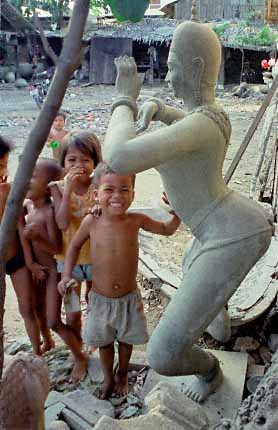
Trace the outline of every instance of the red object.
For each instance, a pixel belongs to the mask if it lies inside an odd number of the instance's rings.
[[[264,59],[261,61],[261,67],[264,69],[268,69],[269,67],[269,65],[268,60]]]

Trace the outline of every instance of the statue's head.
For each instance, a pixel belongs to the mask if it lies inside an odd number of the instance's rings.
[[[170,81],[176,96],[186,99],[186,96],[194,94],[201,99],[201,94],[203,89],[215,91],[221,60],[221,46],[218,38],[213,29],[206,24],[202,24],[198,22],[186,21],[178,26],[175,31],[170,49],[168,60],[168,80]]]

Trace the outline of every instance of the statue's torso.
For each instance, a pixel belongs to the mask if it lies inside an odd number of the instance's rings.
[[[196,237],[202,237],[202,241],[209,240],[219,240],[224,237],[235,237],[260,231],[269,227],[264,211],[259,204],[253,202],[236,192],[232,192],[226,185],[223,178],[222,171],[224,161],[230,136],[230,124],[223,115],[223,111],[219,109],[219,117],[216,108],[212,107],[213,114],[211,118],[217,125],[223,133],[215,133],[215,139],[203,148],[190,153],[186,152],[178,157],[169,161],[157,167],[162,179],[164,187],[172,206],[184,223],[188,225]],[[198,124],[196,120],[196,139],[198,131]],[[186,139],[186,128],[185,130],[185,141]],[[204,115],[209,116],[205,111]]]

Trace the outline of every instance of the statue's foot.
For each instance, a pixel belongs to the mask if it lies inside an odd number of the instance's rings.
[[[231,336],[231,320],[228,312],[224,307],[216,317],[206,329],[205,332],[209,333],[214,339],[220,342],[228,342]]]
[[[83,354],[83,357],[78,359],[79,360],[75,359],[75,363],[71,374],[71,378],[70,378],[73,383],[76,383],[81,381],[86,377],[88,365],[88,358],[86,354]]]
[[[188,397],[195,401],[195,402],[200,403],[207,399],[207,397],[211,394],[222,384],[223,380],[223,374],[218,361],[215,357],[213,357],[215,362],[214,366],[207,376],[195,376],[194,382],[187,387],[183,388],[183,393]]]

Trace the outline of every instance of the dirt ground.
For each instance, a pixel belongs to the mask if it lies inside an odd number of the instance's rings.
[[[12,84],[0,85],[0,133],[11,137],[17,145],[10,158],[10,176],[14,177],[18,163],[18,158],[23,149],[29,133],[39,113],[27,89],[16,90]],[[94,86],[85,88],[79,87],[69,87],[63,105],[63,109],[69,112],[68,117],[68,128],[80,127],[92,129],[102,140],[110,117],[110,108],[114,93],[114,88],[110,86]],[[223,106],[230,116],[233,129],[232,136],[224,167],[224,173],[230,164],[263,100],[253,99],[236,99],[227,92],[219,95],[218,102]],[[163,189],[158,173],[153,169],[137,175],[136,186],[136,195],[134,207],[151,206],[158,206]],[[182,226],[176,234],[170,238],[156,237],[156,258],[164,264],[170,264],[180,265],[185,243],[190,236],[186,227]],[[232,188],[244,193],[248,194],[250,179],[255,167],[260,126],[242,159],[230,183]],[[8,280],[7,289],[5,319],[6,340],[10,340],[16,337],[25,335],[23,323],[18,313],[16,299],[12,287]],[[171,105],[181,106],[178,101],[174,101],[165,85],[153,87],[144,87],[139,102],[143,102],[147,98],[153,96],[159,96]],[[159,304],[154,300],[148,307],[150,330],[156,324],[162,313],[165,301]],[[46,147],[41,155],[50,156],[49,151]],[[156,124],[152,127],[161,127],[163,124]]]

